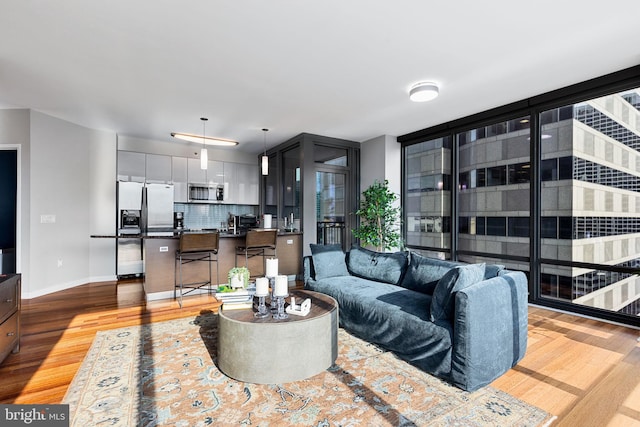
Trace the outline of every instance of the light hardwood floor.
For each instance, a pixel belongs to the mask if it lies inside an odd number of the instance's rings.
[[[494,382],[493,386],[558,416],[555,426],[640,426],[640,331],[539,308],[531,307],[529,313],[529,343],[527,355],[516,367]],[[196,315],[204,311],[217,311],[218,303],[211,296],[194,296],[185,298],[182,309],[172,300],[145,303],[140,282],[134,282],[90,284],[25,301],[22,305],[22,335],[20,352],[9,356],[0,366],[0,403],[59,403],[92,342],[96,331]]]

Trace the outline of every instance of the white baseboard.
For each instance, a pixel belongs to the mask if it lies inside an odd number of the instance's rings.
[[[51,285],[51,286],[31,292],[27,292],[23,286],[22,290],[21,299],[31,299],[72,288],[90,283],[109,282],[117,281],[117,276],[113,275],[111,276],[95,276],[87,278],[78,279],[73,281]]]
[[[165,299],[173,299],[174,295],[174,291],[161,291],[163,292],[145,293],[145,298],[147,302],[160,300]]]
[[[30,299],[46,295],[52,293],[76,287],[88,283],[88,279],[84,278],[64,283],[57,284],[49,286],[48,287],[31,292],[25,292],[24,285],[22,291],[21,299]]]
[[[150,293],[145,293],[145,298],[147,302],[160,300],[167,299],[174,299],[174,291],[172,290],[170,291],[165,291]],[[205,294],[209,292],[207,289],[195,289],[191,291],[184,297],[188,297],[192,295]]]
[[[110,282],[114,282],[118,280],[118,279],[117,275],[111,275],[107,276],[93,276],[89,278],[89,282],[92,283]]]

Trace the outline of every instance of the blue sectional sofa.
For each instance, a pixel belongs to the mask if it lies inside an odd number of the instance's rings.
[[[465,264],[425,257],[413,252],[379,253],[355,246],[345,254],[339,245],[311,245],[312,255],[303,258],[305,288],[330,295],[338,301],[340,325],[352,334],[395,353],[398,357],[467,391],[472,391],[490,383],[513,367],[525,354],[527,343],[527,278],[522,272],[508,271],[499,265]]]

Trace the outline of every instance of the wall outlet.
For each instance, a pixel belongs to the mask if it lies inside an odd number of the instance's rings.
[[[287,239],[286,243],[289,245],[292,245],[293,244],[293,240],[291,239]]]
[[[56,215],[54,214],[42,214],[40,217],[40,222],[44,224],[45,223],[55,223],[56,221]]]
[[[63,263],[63,260],[62,259],[58,259],[57,262],[57,267],[62,267]]]

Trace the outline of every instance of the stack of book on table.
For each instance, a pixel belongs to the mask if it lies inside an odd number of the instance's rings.
[[[219,291],[215,293],[215,297],[217,300],[222,302],[222,310],[241,309],[248,309],[253,307],[253,297],[255,293],[255,288],[248,288],[246,289],[238,289],[231,291],[221,292]]]

